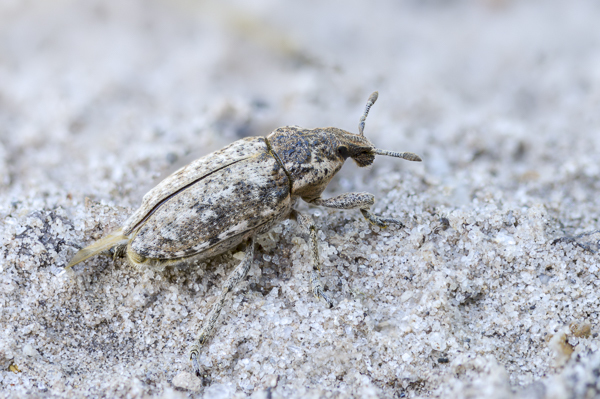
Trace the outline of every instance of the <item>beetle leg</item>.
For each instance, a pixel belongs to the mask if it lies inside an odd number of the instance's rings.
[[[314,296],[319,299],[323,299],[327,303],[330,308],[333,307],[333,300],[323,291],[323,285],[319,277],[318,272],[320,272],[320,259],[318,249],[317,233],[312,218],[293,210],[291,216],[291,218],[296,220],[304,231],[308,234],[309,247],[311,255],[313,267],[310,278],[312,291]]]
[[[353,209],[357,208],[364,209],[369,209],[375,202],[373,194],[361,192],[356,193],[345,193],[328,199],[318,198],[311,200],[310,203],[316,205],[330,208],[341,209]]]
[[[381,228],[386,228],[390,224],[398,224],[400,228],[405,227],[403,223],[398,219],[392,218],[384,218],[380,216],[374,214],[365,209],[360,209],[361,212],[365,219],[366,219],[372,224],[377,226]]]
[[[203,324],[197,339],[190,349],[190,358],[196,376],[201,377],[205,380],[208,376],[202,373],[198,361],[200,349],[207,341],[214,329],[217,320],[223,307],[227,295],[247,274],[252,264],[254,255],[254,238],[250,238],[244,258],[241,263],[237,266],[229,276],[222,288],[221,294],[217,300],[213,305]]]
[[[597,239],[586,242],[581,242],[581,238],[590,236],[595,234],[600,233],[600,230],[594,230],[596,231],[587,232],[580,234],[576,236],[567,236],[563,237],[553,240],[551,244],[554,245],[558,243],[566,242],[569,243],[573,243],[578,246],[587,251],[594,254],[598,252],[598,248],[600,248],[600,240]],[[592,248],[594,245],[595,249]]]
[[[369,193],[360,193],[346,193],[332,198],[326,199],[318,198],[310,201],[311,204],[338,209],[352,209],[359,208],[364,218],[372,224],[384,229],[390,224],[398,224],[402,227],[405,227],[400,220],[393,218],[384,218],[367,211],[374,203],[374,196]]]
[[[125,257],[127,250],[127,246],[126,244],[122,244],[114,247],[109,250],[109,256],[112,256],[113,261],[117,259],[117,258],[121,258]]]

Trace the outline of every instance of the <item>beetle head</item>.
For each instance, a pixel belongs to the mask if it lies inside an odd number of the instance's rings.
[[[371,165],[375,159],[375,155],[382,155],[396,157],[411,161],[421,161],[421,158],[416,154],[409,152],[395,152],[378,149],[367,139],[363,135],[353,134],[337,128],[335,132],[339,142],[338,146],[336,150],[339,156],[343,158],[343,159],[352,158],[360,168]]]
[[[369,98],[366,105],[365,110],[359,121],[359,134],[353,134],[339,129],[335,129],[338,137],[339,143],[337,151],[344,159],[351,158],[356,162],[359,167],[364,167],[372,164],[376,155],[383,155],[396,157],[411,161],[421,161],[421,158],[414,153],[406,152],[401,153],[377,149],[364,135],[365,122],[371,107],[376,101],[378,97],[378,92],[373,92]]]
[[[364,167],[372,164],[376,155],[384,155],[397,157],[412,161],[422,161],[417,155],[408,152],[400,153],[377,149],[363,134],[366,118],[371,107],[377,99],[377,91],[370,96],[359,124],[359,134],[355,134],[333,127],[310,129],[305,129],[295,126],[287,126],[277,129],[267,136],[267,141],[271,151],[275,153],[292,182],[292,193],[308,199],[318,198],[329,182],[341,168],[347,158],[352,158],[359,167]]]

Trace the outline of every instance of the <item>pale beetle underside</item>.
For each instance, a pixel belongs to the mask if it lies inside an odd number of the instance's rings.
[[[351,158],[361,167],[371,165],[376,155],[392,156],[412,161],[421,161],[414,153],[399,153],[376,149],[363,135],[367,114],[379,95],[375,92],[370,97],[359,123],[359,135],[332,127],[309,129],[292,126],[278,128],[266,137],[253,137],[239,140],[220,150],[194,161],[169,176],[144,196],[141,207],[116,231],[78,252],[65,269],[98,254],[125,256],[134,267],[163,267],[197,259],[212,257],[247,242],[247,249],[243,260],[230,275],[224,285],[220,296],[211,309],[190,352],[190,356],[196,376],[202,375],[198,360],[200,349],[213,330],[228,293],[247,273],[252,263],[254,251],[254,236],[268,231],[276,224],[288,218],[296,220],[308,238],[313,268],[310,279],[313,294],[333,307],[333,302],[324,291],[318,275],[320,268],[316,230],[310,217],[298,213],[292,208],[299,197],[311,204],[340,209],[358,209],[370,223],[384,228],[391,223],[402,224],[399,220],[377,216],[368,211],[374,202],[374,195],[367,193],[346,193],[330,199],[321,199],[321,194],[347,158]]]

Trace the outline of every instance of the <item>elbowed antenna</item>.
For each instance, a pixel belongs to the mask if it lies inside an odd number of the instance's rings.
[[[365,121],[368,114],[372,106],[376,101],[378,97],[378,92],[376,91],[371,94],[371,95],[368,100],[366,105],[365,110],[359,121],[359,127],[358,125],[359,134],[364,137],[364,133],[363,133],[365,125]]]
[[[374,153],[378,155],[382,155],[396,157],[404,159],[410,161],[415,161],[419,162],[423,160],[417,155],[413,153],[409,152],[403,152],[401,153],[383,150],[379,149],[375,149]]]

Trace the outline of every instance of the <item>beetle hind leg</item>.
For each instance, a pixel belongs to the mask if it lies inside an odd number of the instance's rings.
[[[313,295],[318,299],[322,299],[327,303],[329,308],[332,308],[334,304],[331,298],[324,292],[323,285],[318,274],[320,271],[320,260],[318,250],[318,245],[316,229],[312,220],[309,216],[301,214],[294,210],[291,216],[291,218],[296,220],[304,231],[308,232],[309,239],[309,247],[311,255],[313,267],[310,278]]]
[[[360,209],[361,212],[364,218],[372,224],[377,226],[381,228],[386,228],[390,224],[397,224],[401,227],[405,227],[403,223],[399,219],[391,218],[384,218],[380,216],[374,214],[365,209]]]
[[[587,240],[581,240],[583,239],[600,233],[600,230],[593,231],[587,232],[574,236],[566,236],[559,238],[555,239],[550,243],[553,245],[564,242],[568,243],[572,243],[589,252],[596,255],[600,250],[600,235]]]
[[[127,252],[127,244],[125,243],[121,244],[114,247],[109,250],[107,255],[111,257],[112,257],[113,261],[117,259],[118,258],[122,258],[126,256]]]
[[[201,368],[198,361],[201,347],[207,342],[214,328],[218,318],[223,308],[227,295],[247,274],[252,264],[254,255],[254,238],[250,238],[247,246],[245,255],[242,261],[231,273],[224,284],[220,295],[212,307],[204,322],[196,340],[190,349],[190,358],[196,376],[201,377],[205,383],[208,377]]]

